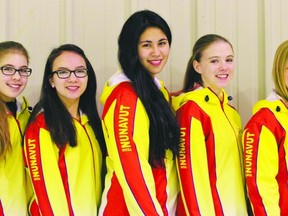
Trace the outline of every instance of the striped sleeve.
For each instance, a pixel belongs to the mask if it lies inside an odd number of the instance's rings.
[[[30,213],[37,212],[37,208],[42,215],[44,214],[48,216],[51,215],[69,215],[69,209],[67,205],[66,197],[60,173],[59,174],[58,164],[53,147],[50,136],[45,127],[44,115],[40,113],[34,123],[30,124],[26,131],[25,135],[24,146],[24,152],[26,160],[28,166],[28,170],[32,184],[35,198],[31,204],[30,202]]]
[[[220,213],[222,211],[220,202],[216,188],[214,188],[216,177],[214,176],[215,172],[211,172],[209,177],[209,170],[215,170],[215,157],[213,153],[214,151],[214,137],[210,119],[196,103],[192,101],[189,101],[177,110],[177,119],[180,125],[181,134],[180,143],[180,150],[177,162],[177,166],[180,179],[181,195],[186,214],[189,215],[214,215],[214,201],[215,203],[215,208],[219,208]]]
[[[245,173],[247,184],[249,198],[255,215],[280,215],[279,198],[281,191],[279,184],[285,177],[278,174],[281,169],[279,166],[279,157],[285,157],[285,154],[282,148],[284,139],[282,139],[285,135],[285,131],[279,123],[272,112],[268,109],[262,109],[252,117],[246,126],[243,136],[245,167]],[[279,156],[278,153],[278,148],[279,150]]]
[[[149,127],[148,118],[144,108],[135,93],[130,84],[121,84],[110,96],[106,102],[103,113],[104,125],[104,129],[108,135],[109,139],[107,146],[109,156],[113,161],[116,176],[122,188],[126,204],[130,215],[163,215],[161,207],[156,197],[155,184],[151,167],[148,162],[149,152]]]

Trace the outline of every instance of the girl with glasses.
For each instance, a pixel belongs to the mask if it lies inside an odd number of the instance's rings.
[[[16,215],[23,216],[27,215],[27,204],[26,197],[27,189],[25,179],[25,175],[21,143],[26,124],[30,115],[29,108],[27,101],[23,96],[23,102],[21,103],[16,99],[23,91],[25,88],[32,70],[28,68],[29,62],[29,56],[27,51],[20,42],[8,41],[0,43],[0,127],[0,206],[0,215]]]
[[[47,60],[44,73],[40,98],[33,111],[26,130],[24,143],[25,157],[28,167],[31,182],[33,186],[34,194],[31,201],[29,210],[32,215],[81,215],[96,215],[100,202],[101,189],[102,155],[105,155],[105,147],[101,124],[96,105],[96,76],[93,68],[82,49],[72,44],[66,44],[52,50]]]

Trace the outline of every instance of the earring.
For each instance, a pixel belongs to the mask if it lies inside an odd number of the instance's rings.
[[[54,83],[51,83],[51,87],[54,88],[55,87]]]

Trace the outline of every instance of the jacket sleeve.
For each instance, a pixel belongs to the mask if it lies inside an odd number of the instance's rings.
[[[39,215],[35,212],[40,212],[41,215],[69,215],[69,210],[67,205],[67,201],[61,177],[58,167],[58,156],[55,152],[56,145],[51,142],[50,133],[45,129],[44,116],[40,114],[36,120],[27,127],[24,139],[24,153],[28,168],[28,172],[34,193],[34,196],[30,202],[29,209],[31,215]]]
[[[147,115],[143,106],[133,90],[127,85],[125,88],[117,89],[118,93],[109,97],[105,104],[103,114],[103,129],[106,134],[106,140],[108,153],[109,157],[113,162],[115,173],[123,191],[126,204],[130,215],[163,215],[163,212],[159,203],[156,197],[155,183],[151,166],[148,161],[149,153],[149,124]]]
[[[209,177],[209,161],[213,160],[213,155],[207,155],[207,148],[209,148],[205,143],[213,140],[213,135],[211,123],[208,116],[203,113],[198,105],[192,101],[188,101],[178,109],[176,114],[180,127],[181,132],[180,135],[180,145],[179,156],[177,160],[177,166],[180,182],[180,188],[183,205],[185,209],[186,215],[214,215],[213,197]]]
[[[267,109],[261,110],[253,116],[246,126],[243,135],[244,152],[245,164],[245,173],[248,191],[248,195],[255,215],[263,216],[270,215],[280,215],[279,200],[279,179],[281,182],[281,176],[278,175],[279,165],[278,147],[281,152],[279,147],[281,142],[283,141],[281,137],[285,137],[285,132],[271,111]]]

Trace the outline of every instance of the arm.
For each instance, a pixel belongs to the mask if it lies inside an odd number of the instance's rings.
[[[248,191],[248,195],[255,215],[280,215],[279,200],[279,186],[277,178],[279,167],[279,157],[278,153],[279,137],[285,137],[285,132],[271,111],[267,109],[263,109],[255,115],[251,119],[246,126],[243,136],[244,149],[245,173]]]
[[[149,152],[149,124],[147,115],[143,106],[130,86],[126,84],[125,88],[121,88],[114,91],[115,95],[111,95],[108,99],[105,105],[103,115],[103,125],[104,129],[108,135],[107,146],[109,156],[113,163],[115,172],[122,189],[128,210],[131,215],[163,215],[161,207],[156,197],[156,189],[151,166],[148,162]]]
[[[45,127],[44,115],[39,115],[35,121],[36,122],[31,123],[27,129],[24,140],[24,148],[25,158],[27,162],[30,179],[29,179],[32,183],[34,193],[34,197],[30,204],[30,209],[31,213],[39,211],[43,215],[69,215],[66,197],[60,173],[59,174],[57,154],[55,152],[56,145],[51,142],[50,134]]]
[[[189,101],[177,110],[177,119],[180,125],[181,132],[180,143],[180,150],[177,163],[180,181],[181,193],[185,210],[187,215],[214,215],[214,207],[209,177],[209,163],[206,146],[206,141],[209,141],[209,135],[211,138],[211,134],[209,134],[212,130],[209,118],[201,110],[194,102]]]

